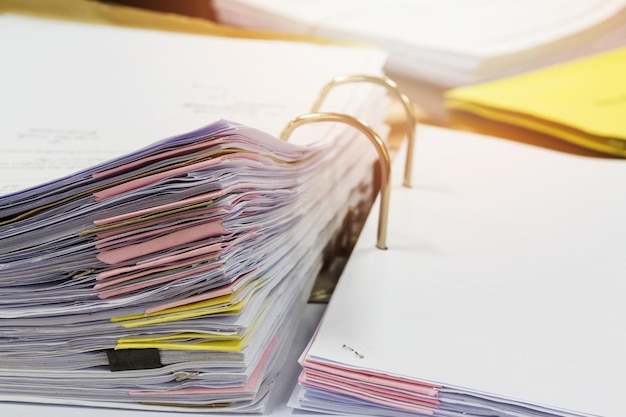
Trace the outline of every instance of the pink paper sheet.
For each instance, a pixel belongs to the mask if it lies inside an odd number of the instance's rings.
[[[157,252],[183,244],[221,235],[226,233],[221,223],[217,222],[203,224],[174,232],[170,234],[153,239],[149,241],[109,250],[104,250],[96,256],[102,262],[112,265],[118,264],[138,257]]]

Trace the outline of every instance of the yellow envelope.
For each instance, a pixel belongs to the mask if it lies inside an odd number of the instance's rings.
[[[587,148],[608,154],[626,157],[626,47],[620,49],[513,77],[450,90],[445,93],[446,105],[448,109],[465,111],[489,119],[535,130]]]

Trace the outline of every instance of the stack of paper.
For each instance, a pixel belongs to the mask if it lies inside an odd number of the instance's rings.
[[[340,414],[402,416],[408,415],[534,417],[561,416],[595,416],[614,417],[626,415],[622,393],[626,371],[626,334],[622,331],[626,313],[623,261],[626,257],[626,224],[620,220],[626,208],[622,183],[626,170],[626,160],[588,158],[554,152],[483,136],[423,126],[418,127],[413,189],[401,187],[402,155],[395,161],[386,252],[375,249],[377,205],[373,210],[339,282],[317,332],[302,359],[301,389],[293,396],[293,405],[309,410]]]
[[[1,386],[4,395],[61,399],[78,403],[114,403],[201,406],[253,411],[262,409],[263,401],[277,374],[313,279],[319,271],[322,251],[339,226],[351,190],[367,177],[368,151],[351,137],[311,147],[293,145],[254,130],[223,121],[205,128],[161,142],[140,151],[62,179],[2,198],[0,300],[3,332]]]
[[[60,403],[127,408],[165,408],[183,411],[258,412],[265,408],[314,277],[321,267],[322,251],[339,226],[354,199],[371,185],[371,168],[377,152],[353,130],[341,124],[301,127],[287,143],[275,138],[288,120],[308,110],[321,88],[333,75],[349,73],[380,74],[385,55],[373,50],[303,44],[215,38],[45,20],[5,15],[0,17],[0,49],[3,54],[2,122],[0,207],[0,401]],[[333,93],[326,104],[332,111],[353,113],[380,129],[386,114],[385,90],[357,84]],[[222,116],[235,117],[259,129],[224,120],[208,124]]]
[[[476,85],[457,88],[446,92],[446,105],[449,109],[472,113],[482,118],[518,126],[550,135],[556,138],[593,150],[622,157],[626,156],[626,79],[626,46],[619,49],[509,78]]]
[[[626,1],[620,0],[540,1],[493,0],[487,1],[396,0],[383,2],[375,0],[332,1],[252,0],[214,0],[215,10],[221,22],[244,27],[311,34],[337,39],[363,41],[382,47],[391,54],[387,68],[395,73],[447,87],[463,85],[519,73],[596,52],[608,50],[626,43]]]

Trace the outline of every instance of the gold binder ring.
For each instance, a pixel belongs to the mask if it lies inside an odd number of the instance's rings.
[[[400,100],[406,112],[406,121],[407,125],[406,132],[408,143],[403,184],[406,187],[411,187],[411,183],[415,137],[416,119],[413,105],[408,97],[398,86],[394,81],[387,77],[383,76],[359,75],[342,75],[335,78],[329,82],[322,88],[318,97],[311,110],[313,112],[318,112],[322,103],[332,88],[336,85],[355,82],[369,82],[384,86]]]
[[[290,121],[284,128],[279,136],[281,140],[286,141],[294,130],[301,125],[314,122],[324,122],[324,121],[345,123],[359,130],[367,137],[377,150],[380,161],[380,173],[381,185],[380,190],[381,194],[379,220],[378,221],[378,234],[376,247],[379,249],[387,249],[386,244],[387,227],[390,195],[390,189],[391,163],[388,151],[386,146],[378,134],[368,125],[355,117],[344,114],[328,112],[329,113],[312,113],[299,116]]]

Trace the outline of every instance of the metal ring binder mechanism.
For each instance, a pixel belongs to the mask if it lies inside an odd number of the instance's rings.
[[[280,135],[280,140],[286,140],[297,127],[307,123],[328,121],[333,122],[341,122],[349,125],[359,130],[368,137],[377,150],[380,159],[381,195],[377,243],[376,245],[378,249],[387,249],[386,244],[386,240],[388,213],[390,192],[390,183],[391,161],[386,146],[380,137],[369,125],[354,117],[346,114],[328,112],[326,113],[312,113],[299,116],[290,121],[285,127]]]
[[[369,82],[384,86],[400,100],[405,110],[407,127],[406,132],[408,144],[403,183],[405,187],[411,187],[412,166],[415,138],[415,132],[416,120],[412,103],[408,97],[393,80],[384,76],[358,75],[343,75],[334,78],[323,87],[309,114],[299,116],[289,122],[280,134],[280,140],[286,140],[296,127],[306,123],[324,121],[342,122],[359,130],[367,136],[376,148],[380,159],[381,195],[377,243],[377,249],[387,249],[386,241],[391,180],[390,182],[391,162],[386,145],[377,133],[363,121],[349,115],[330,112],[319,112],[319,108],[332,88],[341,84],[357,82]]]
[[[411,187],[412,167],[415,137],[416,119],[413,106],[407,95],[398,87],[397,83],[385,76],[357,75],[343,75],[334,78],[323,87],[318,97],[311,110],[312,114],[318,112],[322,103],[332,88],[341,84],[357,82],[368,82],[377,84],[386,87],[389,93],[393,94],[399,99],[405,110],[406,116],[406,133],[408,144],[403,183],[404,187]]]

